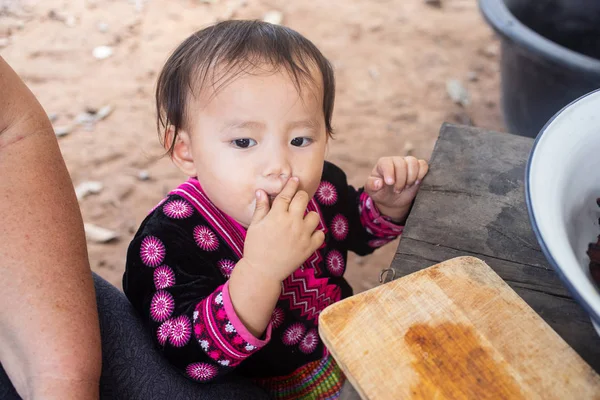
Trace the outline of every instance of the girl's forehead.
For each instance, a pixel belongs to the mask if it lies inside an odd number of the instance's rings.
[[[308,100],[308,95],[322,104],[324,94],[323,79],[319,69],[315,65],[304,72],[294,72],[285,66],[275,65],[263,63],[258,65],[246,66],[239,65],[231,67],[223,66],[216,66],[196,79],[195,91],[192,87],[191,93],[196,100],[206,104],[224,92],[244,90],[246,91],[261,90],[266,86],[279,86],[283,85],[288,88],[293,87],[301,99]]]

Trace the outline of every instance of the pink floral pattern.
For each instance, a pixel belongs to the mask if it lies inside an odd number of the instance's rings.
[[[163,262],[166,252],[165,247],[161,240],[153,236],[146,236],[142,241],[140,249],[140,255],[142,262],[146,265],[150,267],[155,267],[159,265]]]
[[[299,349],[305,354],[309,354],[315,351],[319,343],[319,337],[317,332],[315,329],[311,329],[304,337],[299,345]]]
[[[187,218],[191,216],[193,212],[193,208],[187,201],[179,199],[179,200],[170,201],[163,206],[163,212],[169,217],[173,219],[183,219]]]
[[[171,320],[167,320],[164,322],[158,327],[157,332],[157,339],[160,345],[164,346],[170,335],[171,334],[172,322]]]
[[[287,328],[284,332],[282,338],[283,343],[288,346],[292,346],[298,344],[302,339],[306,331],[306,327],[301,323],[294,323]]]
[[[155,293],[151,301],[150,308],[150,314],[152,319],[158,322],[162,322],[170,317],[175,307],[175,302],[173,296],[169,293],[162,290]]]
[[[342,276],[345,270],[345,265],[343,256],[340,251],[335,250],[331,250],[327,255],[326,260],[326,264],[327,268],[331,274],[331,275],[336,276]]]
[[[223,366],[234,367],[238,365],[249,356],[258,350],[254,345],[246,341],[236,329],[229,318],[225,309],[224,292],[221,290],[217,290],[209,296],[197,304],[193,317],[193,332],[196,340],[204,352],[215,362]]]
[[[271,321],[273,328],[277,328],[281,326],[284,321],[285,315],[284,310],[278,307],[277,306],[273,312],[271,319]]]
[[[173,270],[169,266],[163,265],[154,270],[154,274],[153,278],[156,289],[161,290],[173,286],[175,283],[175,275]]]
[[[175,347],[182,347],[186,345],[189,341],[191,337],[192,328],[191,323],[189,319],[186,315],[182,315],[172,320],[171,331],[168,339],[171,344]]]
[[[186,374],[193,379],[199,381],[204,382],[208,381],[212,379],[216,376],[218,372],[217,367],[207,363],[192,363],[187,366],[186,370]]]
[[[322,181],[319,186],[316,192],[316,196],[318,201],[322,204],[328,206],[334,205],[337,201],[338,196],[335,187],[332,183],[326,181]]]
[[[224,260],[220,260],[217,264],[222,273],[225,277],[229,277],[231,274],[235,265],[235,264],[232,260],[226,259],[222,259]]]
[[[348,221],[343,215],[339,214],[333,218],[331,225],[331,231],[333,236],[336,240],[341,241],[347,237],[349,230]]]
[[[200,225],[194,228],[194,238],[197,245],[202,249],[206,251],[213,251],[217,250],[219,246],[219,242],[214,232],[206,226]]]

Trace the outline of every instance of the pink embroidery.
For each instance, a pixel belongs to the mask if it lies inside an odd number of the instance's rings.
[[[344,240],[347,236],[349,231],[347,218],[342,215],[338,213],[333,219],[331,225],[331,229],[333,237],[337,240],[340,241]]]
[[[140,256],[143,263],[148,266],[153,267],[160,265],[163,261],[166,253],[164,244],[157,238],[153,236],[146,236],[142,241],[140,249]]]
[[[218,372],[216,367],[212,365],[205,363],[195,363],[187,365],[186,372],[188,376],[195,380],[204,382],[208,381],[212,379],[216,376]]]
[[[393,223],[387,220],[382,216],[377,208],[373,203],[371,198],[364,191],[360,196],[359,203],[362,207],[359,207],[361,223],[368,233],[380,239],[393,239],[402,234],[404,227]],[[375,243],[368,243],[372,247],[379,247],[383,244]]]
[[[235,265],[235,264],[232,260],[226,259],[222,259],[224,260],[220,260],[217,264],[222,273],[225,277],[229,277],[231,274]]]
[[[237,365],[258,349],[244,340],[237,331],[225,311],[224,296],[223,285],[214,292],[197,305],[194,315],[194,330],[195,338],[208,356],[217,362],[224,359],[229,361],[229,366],[233,367]],[[203,328],[196,328],[201,325]]]
[[[330,206],[335,204],[337,200],[337,193],[334,185],[326,181],[322,181],[319,186],[316,192],[317,199],[322,205]]]
[[[281,308],[277,307],[278,308],[275,308],[271,317],[271,322],[273,326],[273,328],[277,328],[282,325],[283,322],[285,317],[285,313],[284,312]]]
[[[206,251],[214,251],[218,249],[219,245],[218,239],[215,234],[211,229],[206,226],[199,226],[194,227],[194,237],[195,241],[200,248]]]
[[[326,264],[329,271],[333,276],[342,276],[345,270],[345,265],[343,255],[339,251],[335,250],[331,250],[328,254],[326,258]]]
[[[189,341],[191,336],[191,323],[189,319],[186,315],[182,315],[172,320],[171,331],[168,339],[171,344],[175,347],[182,347],[186,345]]]
[[[167,320],[161,324],[157,330],[157,339],[160,345],[164,346],[171,333],[172,324],[171,320]]]
[[[163,212],[169,217],[175,219],[183,219],[187,218],[191,216],[193,212],[193,210],[191,206],[188,202],[184,200],[179,199],[177,200],[170,201],[163,206]]]
[[[175,303],[172,295],[165,291],[157,291],[154,295],[151,301],[150,310],[150,314],[153,320],[160,322],[164,321],[171,316],[175,306]]]
[[[319,337],[315,329],[311,329],[304,337],[299,345],[299,349],[305,354],[309,354],[315,351],[319,343]]]
[[[243,250],[246,231],[241,225],[218,209],[210,200],[203,191],[201,186],[197,179],[191,178],[189,180],[171,192],[184,198],[202,215],[219,236],[232,250],[237,257],[241,258],[243,254]],[[321,218],[317,228],[327,234],[328,230],[323,223],[323,219],[320,208],[313,197],[308,204],[307,210],[317,212]],[[318,264],[321,260],[317,251],[310,262]],[[317,267],[313,266],[317,271],[318,276],[320,271]],[[324,247],[325,243],[321,246]]]
[[[294,323],[287,328],[284,332],[282,336],[282,340],[285,345],[290,346],[295,345],[300,342],[304,334],[305,334],[306,328],[302,323]]]
[[[284,281],[280,300],[287,301],[291,310],[298,310],[303,317],[318,324],[318,316],[325,307],[338,301],[341,297],[341,290],[338,286],[330,284],[328,278],[316,278],[314,269],[298,269]]]
[[[155,268],[153,278],[155,286],[158,290],[164,289],[173,286],[175,283],[175,275],[172,269],[165,265]]]
[[[214,205],[203,192],[199,182],[196,179],[192,178],[185,183],[181,185],[176,189],[171,192],[171,194],[176,194],[188,200],[205,219],[219,235],[230,247],[236,255],[241,258],[243,254],[243,250],[245,235],[245,230],[240,226],[235,226],[234,221],[231,220]]]

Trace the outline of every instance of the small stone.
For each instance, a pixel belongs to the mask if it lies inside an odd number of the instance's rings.
[[[144,170],[143,170],[138,173],[138,179],[142,181],[146,181],[150,179],[150,175],[148,171]]]
[[[20,30],[24,29],[25,25],[25,22],[21,20],[20,20],[16,22],[16,27],[19,31]]]
[[[86,111],[86,112],[81,113],[76,116],[75,121],[78,124],[84,125],[85,124],[91,124],[95,122],[95,113],[91,113]]]
[[[93,242],[98,243],[105,243],[110,242],[119,238],[119,233],[88,223],[84,223],[85,234],[87,239]]]
[[[447,92],[452,100],[456,103],[462,106],[467,106],[470,102],[470,98],[469,93],[465,87],[463,86],[461,82],[455,79],[450,79],[452,80],[447,81],[446,86]]]
[[[372,66],[368,68],[368,72],[371,78],[375,80],[377,80],[378,79],[380,75],[379,71],[376,66]]]
[[[72,16],[74,15],[70,15],[66,17],[64,23],[69,27],[74,27],[76,24],[76,17]]]
[[[10,43],[10,38],[6,37],[4,38],[0,38],[0,48],[2,48],[8,46]]]
[[[55,122],[58,118],[58,114],[56,113],[50,113],[48,114],[48,118],[52,123]]]
[[[107,23],[103,22],[99,22],[97,26],[97,29],[102,33],[106,33],[108,31],[109,27],[109,25]]]
[[[271,10],[266,13],[263,18],[263,21],[266,22],[277,25],[281,24],[283,20],[283,14],[280,12],[275,10]]]
[[[475,82],[479,80],[479,76],[478,76],[477,72],[473,71],[469,71],[467,75],[467,79],[471,82]]]
[[[112,47],[108,46],[99,46],[94,48],[92,53],[95,58],[100,60],[105,59],[113,55],[113,51]]]
[[[110,115],[113,112],[114,108],[112,105],[105,105],[96,112],[94,116],[96,122],[104,119]]]
[[[68,125],[69,126],[60,126],[54,127],[54,131],[56,136],[58,137],[62,137],[68,135],[72,130],[72,126]]]
[[[104,187],[102,182],[94,181],[84,181],[78,185],[75,189],[76,196],[79,201],[91,194],[97,194],[102,191]]]
[[[482,51],[483,55],[490,58],[496,58],[498,57],[500,52],[499,46],[497,43],[493,43],[485,47]]]

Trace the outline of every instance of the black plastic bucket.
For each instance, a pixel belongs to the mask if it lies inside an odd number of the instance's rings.
[[[502,37],[501,71],[502,105],[505,122],[509,132],[525,136],[535,137],[548,120],[570,102],[591,91],[600,88],[600,0],[479,0],[480,9],[489,23]]]

